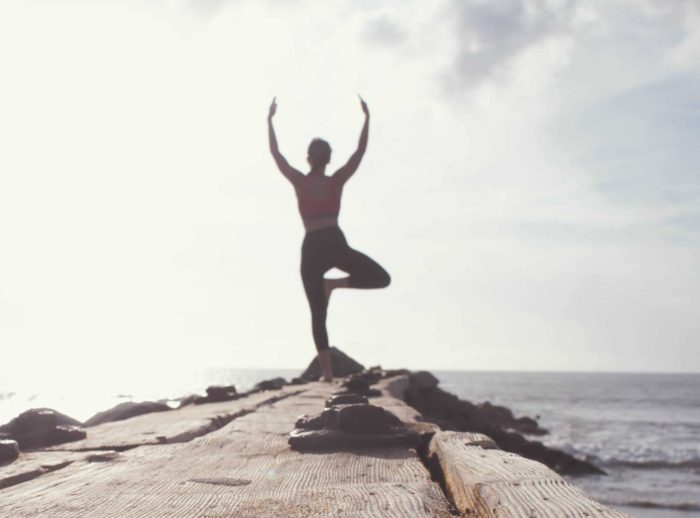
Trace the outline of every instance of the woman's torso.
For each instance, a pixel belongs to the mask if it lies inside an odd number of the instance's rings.
[[[307,232],[331,226],[337,226],[343,185],[333,177],[317,174],[309,174],[294,186],[298,202],[298,206],[305,228]]]

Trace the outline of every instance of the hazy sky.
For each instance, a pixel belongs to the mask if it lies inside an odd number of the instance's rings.
[[[369,366],[467,369],[700,371],[700,145],[700,4],[695,0],[439,0],[362,1],[144,0],[0,0],[0,340],[3,363],[34,374],[67,367],[94,370],[110,362],[176,367],[201,365],[303,367],[315,352],[298,266],[303,229],[293,192],[268,155],[265,117],[272,96],[278,99],[277,131],[282,151],[297,168],[305,168],[306,147],[313,136],[325,137],[333,147],[332,167],[340,167],[354,150],[363,119],[356,93],[364,95],[372,114],[368,152],[345,192],[340,222],[351,245],[377,259],[392,274],[392,286],[380,291],[345,290],[334,293],[329,316],[330,341]]]

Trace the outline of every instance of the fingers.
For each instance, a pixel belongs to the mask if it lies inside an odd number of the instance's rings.
[[[358,94],[358,98],[360,99],[362,109],[365,114],[368,114],[368,108],[367,104],[363,98]]]

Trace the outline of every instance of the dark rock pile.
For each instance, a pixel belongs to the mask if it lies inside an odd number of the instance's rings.
[[[335,347],[330,347],[331,360],[334,376],[339,377],[343,377],[364,371],[364,366],[360,364]],[[305,371],[301,374],[300,378],[307,381],[317,381],[321,375],[320,365],[317,357],[314,357]]]
[[[288,441],[292,448],[301,451],[343,450],[370,447],[393,446],[416,447],[420,441],[420,434],[415,430],[408,427],[395,415],[381,407],[369,404],[368,395],[381,395],[380,391],[368,387],[382,377],[381,369],[376,368],[350,376],[343,384],[344,390],[335,392],[325,403],[325,408],[320,414],[312,417],[304,415],[298,419]]]
[[[19,454],[19,447],[17,442],[13,440],[7,439],[0,439],[0,465],[13,461],[18,458]]]
[[[486,402],[479,405],[463,400],[439,388],[437,378],[425,371],[410,373],[408,388],[405,395],[405,401],[423,415],[425,420],[436,424],[443,430],[447,430],[482,433],[492,438],[501,449],[541,462],[559,473],[572,475],[589,474],[600,474],[605,473],[595,466],[558,450],[544,446],[541,442],[528,440],[520,434],[537,435],[546,435],[548,430],[540,428],[536,420],[526,417],[516,418],[508,408]]]
[[[16,441],[21,450],[35,449],[83,439],[86,437],[86,432],[81,428],[82,424],[77,420],[51,409],[42,408],[25,411],[5,425],[0,426],[0,439]]]
[[[419,433],[407,427],[393,414],[383,408],[369,404],[360,395],[353,404],[345,393],[340,399],[331,398],[326,402],[327,406],[318,416],[301,416],[295,423],[295,429],[290,434],[289,443],[292,448],[299,451],[339,451],[358,448],[395,446],[416,447],[420,440]]]

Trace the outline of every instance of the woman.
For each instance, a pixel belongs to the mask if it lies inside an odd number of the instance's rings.
[[[268,121],[270,151],[280,171],[294,186],[300,212],[306,232],[302,246],[301,263],[301,276],[311,312],[313,336],[324,381],[331,382],[333,377],[326,324],[328,302],[332,291],[337,288],[383,288],[390,284],[390,275],[374,260],[350,247],[338,225],[338,217],[343,186],[356,171],[365,152],[368,139],[369,112],[366,103],[360,98],[361,105],[365,118],[357,149],[348,162],[331,176],[325,174],[331,155],[331,148],[325,140],[313,139],[308,148],[309,173],[305,175],[291,166],[279,151],[272,120],[276,112],[276,99],[273,100],[269,110]],[[346,272],[349,276],[337,279],[325,279],[324,274],[334,267]]]

